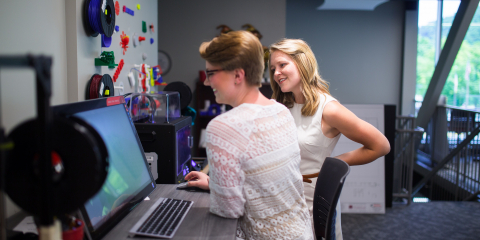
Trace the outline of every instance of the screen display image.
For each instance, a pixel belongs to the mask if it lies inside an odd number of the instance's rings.
[[[109,156],[109,169],[106,181],[100,191],[92,198],[86,202],[85,207],[89,220],[95,230],[99,227],[126,204],[131,200],[143,189],[149,184],[153,184],[149,171],[144,161],[143,151],[137,140],[132,123],[125,110],[123,104],[76,113],[73,115],[84,120],[93,126],[98,132],[105,142]]]

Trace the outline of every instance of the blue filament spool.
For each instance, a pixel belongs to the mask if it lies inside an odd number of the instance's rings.
[[[114,5],[113,0],[86,0],[84,8],[84,22],[86,31],[88,35],[95,37],[99,34],[103,34],[107,37],[111,37],[114,31],[115,27],[115,9]]]

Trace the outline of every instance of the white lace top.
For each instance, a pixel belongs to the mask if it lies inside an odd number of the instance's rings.
[[[276,104],[265,106],[250,104],[243,104],[213,119],[207,126],[207,153],[210,169],[210,180],[209,184],[211,201],[210,212],[228,218],[239,218],[240,236],[249,239],[313,239],[311,222],[307,206],[304,198],[302,178],[299,170],[300,154],[295,123],[292,116],[286,107],[272,100]]]

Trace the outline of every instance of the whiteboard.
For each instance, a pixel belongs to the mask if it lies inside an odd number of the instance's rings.
[[[341,208],[341,213],[385,213],[385,161],[383,156],[368,164],[350,167],[350,172],[345,181],[340,198]],[[384,105],[366,105],[346,104],[343,105],[363,120],[369,123],[378,129],[384,134]],[[351,140],[342,135],[333,151],[331,156],[337,156],[343,153],[351,151],[361,147],[362,145]]]

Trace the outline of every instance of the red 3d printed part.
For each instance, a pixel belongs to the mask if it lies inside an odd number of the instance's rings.
[[[138,40],[139,38],[139,42],[145,41],[147,39],[145,37],[141,36],[139,36]]]
[[[117,16],[119,15],[120,11],[120,6],[118,1],[116,1],[115,4],[115,12]]]
[[[143,91],[144,92],[148,91],[147,90],[146,85],[146,79],[147,73],[145,68],[145,64],[142,64],[141,70],[143,74],[143,78],[141,79],[141,83]]]
[[[120,45],[123,49],[123,55],[125,55],[126,49],[127,51],[129,40],[129,38],[124,32],[123,30],[122,33],[120,36],[121,40]]]
[[[125,60],[121,59],[118,65],[116,70],[115,71],[113,78],[113,80],[115,83],[124,65],[124,61]]]

